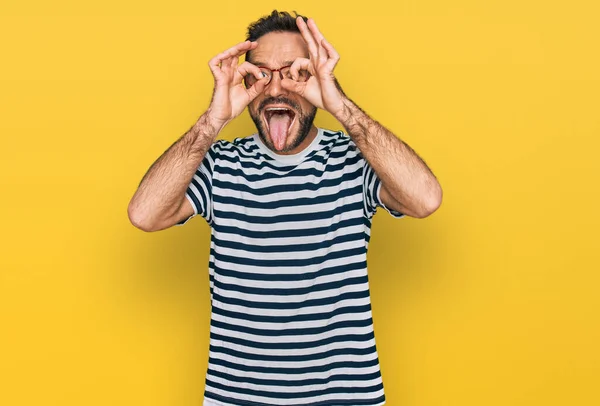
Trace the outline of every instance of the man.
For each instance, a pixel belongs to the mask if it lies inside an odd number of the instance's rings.
[[[369,116],[344,94],[332,73],[340,58],[331,44],[326,41],[313,20],[276,11],[250,25],[247,40],[214,57],[209,63],[215,82],[213,97],[208,109],[195,125],[154,163],[142,181],[129,206],[129,217],[135,226],[146,231],[162,230],[200,214],[212,228],[209,274],[212,312],[211,316],[209,360],[204,405],[381,405],[385,400],[373,332],[366,259],[372,217],[379,205],[395,216],[427,217],[440,206],[442,193],[436,178],[414,151]],[[230,142],[215,140],[221,129],[247,107],[258,131],[255,135]],[[342,124],[348,135],[316,128],[312,123],[318,107],[329,112]],[[247,60],[238,66],[238,58],[245,54]]]

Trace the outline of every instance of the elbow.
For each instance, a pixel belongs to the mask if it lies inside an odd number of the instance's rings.
[[[152,226],[151,222],[148,220],[148,216],[144,215],[143,211],[138,208],[133,201],[129,204],[127,212],[129,220],[133,226],[145,232],[149,232],[156,231],[156,228]]]
[[[416,217],[421,218],[425,218],[429,216],[435,212],[441,206],[443,193],[440,185],[436,181],[436,185],[430,192],[423,200],[421,204],[421,209]]]

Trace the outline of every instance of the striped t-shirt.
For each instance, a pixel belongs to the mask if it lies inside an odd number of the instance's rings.
[[[267,148],[257,134],[231,142],[217,141],[212,145],[195,174],[186,194],[194,209],[212,227],[209,266],[209,282],[211,298],[210,346],[204,405],[263,406],[271,405],[336,406],[382,405],[385,399],[374,336],[366,260],[372,219],[378,205],[385,208],[379,196],[381,183],[352,140],[346,134],[319,129],[318,134],[309,147],[295,155],[278,155]],[[386,209],[395,217],[403,217],[401,213]]]

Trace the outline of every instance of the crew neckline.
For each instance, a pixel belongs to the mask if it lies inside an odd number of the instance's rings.
[[[303,150],[295,154],[287,155],[278,154],[274,152],[265,145],[257,132],[252,136],[255,142],[261,151],[275,160],[279,162],[286,163],[290,164],[299,163],[310,153],[316,149],[320,142],[322,138],[323,134],[323,129],[317,127],[317,134],[311,143]]]

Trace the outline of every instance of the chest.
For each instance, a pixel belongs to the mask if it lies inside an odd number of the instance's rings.
[[[250,160],[242,160],[214,172],[212,185],[214,226],[217,231],[253,238],[274,239],[296,237],[317,237],[333,233],[338,234],[349,227],[362,228],[363,189],[362,164],[358,159],[354,160],[316,157],[312,160],[295,166],[275,165],[269,162],[257,162]]]

